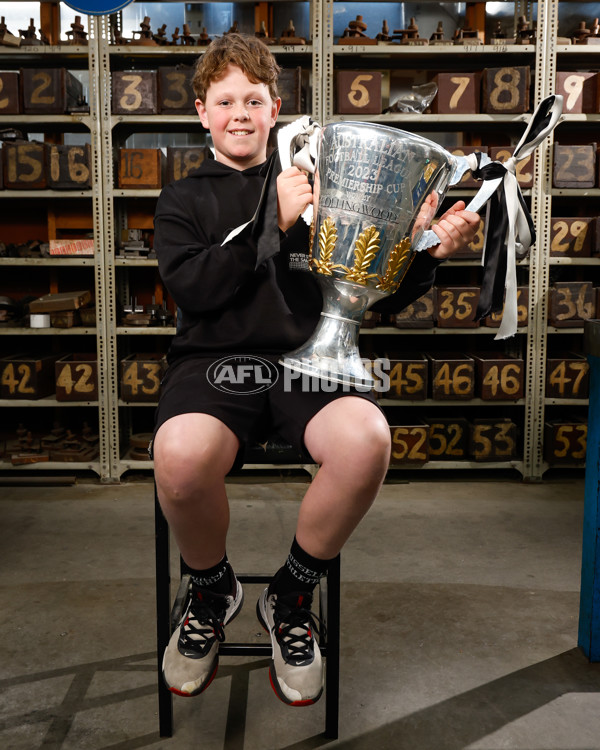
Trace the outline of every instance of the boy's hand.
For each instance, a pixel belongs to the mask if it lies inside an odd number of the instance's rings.
[[[435,259],[444,260],[473,241],[479,226],[480,218],[479,214],[465,210],[465,202],[461,200],[449,209],[432,228],[440,240],[440,244],[427,250]]]
[[[278,212],[278,226],[284,232],[294,225],[307,206],[313,202],[312,189],[306,174],[293,165],[281,172],[277,178]]]

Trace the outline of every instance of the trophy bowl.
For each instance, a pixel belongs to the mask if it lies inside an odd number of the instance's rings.
[[[423,232],[428,228],[458,167],[458,161],[441,146],[420,136],[383,125],[353,121],[329,124],[321,129],[314,185],[314,218],[311,241],[310,268],[319,281],[323,297],[321,318],[311,338],[299,348],[282,356],[279,362],[284,366],[304,374],[349,385],[371,387],[376,383],[363,364],[358,348],[358,333],[365,311],[378,300],[394,293],[399,287],[414,257]]]

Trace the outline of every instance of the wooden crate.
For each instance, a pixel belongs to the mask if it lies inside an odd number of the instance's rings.
[[[83,88],[81,83],[71,72],[64,68],[47,68],[41,69],[25,68],[20,70],[21,93],[23,106],[23,114],[63,114],[80,105],[83,99]]]
[[[120,361],[120,392],[122,400],[128,402],[157,402],[160,390],[160,384],[166,370],[166,359],[163,354],[155,353],[144,353],[140,354],[131,354]]]
[[[434,400],[469,400],[473,398],[475,390],[475,364],[473,358],[463,353],[451,352],[441,352],[426,355],[430,362],[431,395]]]
[[[166,183],[187,177],[189,173],[200,166],[204,160],[206,152],[205,147],[167,147],[166,168]]]
[[[533,154],[517,162],[516,173],[517,180],[521,188],[531,188],[533,185],[533,172],[534,164]],[[492,160],[504,163],[514,154],[515,147],[509,146],[503,146],[499,147],[489,147],[489,155]]]
[[[472,355],[476,364],[476,386],[477,392],[481,399],[486,401],[507,400],[517,400],[523,397],[525,368],[523,359],[500,352],[493,352],[485,353],[480,352]]]
[[[393,352],[385,355],[390,362],[389,377],[389,390],[381,395],[385,398],[415,401],[426,400],[428,392],[428,378],[429,364],[426,356],[420,352],[408,353],[399,353]]]
[[[461,418],[436,417],[423,419],[429,425],[429,460],[455,461],[467,460],[469,456],[469,423],[467,419]]]
[[[480,108],[481,72],[455,72],[447,73],[443,72],[436,75],[433,79],[437,85],[438,89],[437,93],[430,105],[431,112],[435,114],[479,114]]]
[[[118,176],[118,187],[125,189],[129,188],[146,189],[157,189],[162,187],[164,179],[165,167],[165,157],[160,149],[146,149],[120,148],[119,153]]]
[[[563,96],[563,114],[596,113],[598,110],[596,106],[597,96],[597,86],[598,74],[594,72],[572,71],[557,71],[556,76],[555,93]]]
[[[590,280],[582,282],[556,282],[549,290],[548,323],[556,327],[580,327],[584,325],[584,320],[593,318],[595,314],[595,296],[593,290],[593,284]]]
[[[192,87],[192,81],[194,70],[193,66],[179,65],[175,66],[161,66],[158,70],[158,111],[162,114],[196,114],[195,101],[196,97]]]
[[[392,443],[390,461],[390,465],[412,464],[421,465],[425,463],[429,460],[429,427],[425,424],[412,424],[414,425],[390,426],[391,441]]]
[[[300,65],[292,68],[282,68],[279,75],[278,82],[278,90],[282,101],[280,114],[300,114],[302,111],[302,69]]]
[[[361,323],[360,328],[365,329],[371,329],[376,327],[380,324],[381,320],[381,314],[368,309],[364,314]]]
[[[483,70],[482,112],[489,114],[512,114],[528,112],[530,107],[530,83],[531,75],[529,67],[521,66],[507,66],[500,68],[487,68]]]
[[[337,71],[337,114],[380,114],[382,110],[382,97],[381,93],[382,83],[382,73],[374,71]]]
[[[22,110],[22,104],[20,95],[19,78],[19,73],[14,71],[0,71],[0,115],[7,115],[20,114]]]
[[[473,420],[470,431],[470,455],[476,461],[486,462],[509,461],[517,458],[517,446],[518,432],[517,425],[508,418],[484,418]]]
[[[589,394],[589,363],[584,356],[571,352],[558,352],[548,356],[546,361],[545,394],[546,398],[571,399],[587,399]]]
[[[562,145],[555,142],[554,147],[553,176],[553,186],[557,188],[593,188],[596,183],[596,143],[580,145]]]
[[[29,310],[33,313],[49,313],[76,310],[87,305],[91,302],[92,296],[90,290],[81,290],[72,292],[50,293],[34,300],[29,303]]]
[[[73,353],[60,358],[55,362],[55,391],[57,400],[73,402],[82,401],[96,401],[98,397],[98,387],[97,354],[84,353]]]
[[[11,355],[0,359],[0,398],[9,399],[31,399],[36,400],[54,394],[55,385],[54,364],[60,355],[40,355],[26,353]]]
[[[550,256],[557,257],[589,257],[591,253],[595,218],[571,217],[567,218],[559,217],[551,217],[551,233]]]
[[[528,323],[529,303],[529,287],[517,287],[517,328],[527,327]],[[492,313],[481,320],[482,324],[487,327],[499,327],[501,323],[503,312]]]
[[[112,113],[129,115],[152,114],[158,114],[158,98],[157,71],[150,71],[132,70],[130,71],[114,71],[111,78],[112,84]]]
[[[4,188],[29,190],[34,189],[46,189],[48,185],[47,160],[48,144],[33,142],[4,143],[2,149],[2,167]]]
[[[91,189],[91,148],[89,144],[79,145],[62,145],[50,144],[47,151],[47,164],[48,186],[52,189]]]
[[[582,419],[561,419],[545,421],[544,430],[544,458],[550,465],[573,464],[579,464],[583,465],[586,459],[588,426],[586,421]]]
[[[436,287],[436,318],[437,326],[441,328],[474,328],[479,326],[479,321],[475,319],[480,293],[479,287]]]
[[[398,328],[432,328],[434,325],[434,291],[431,289],[426,293],[410,304],[400,312],[392,315],[392,324]]]

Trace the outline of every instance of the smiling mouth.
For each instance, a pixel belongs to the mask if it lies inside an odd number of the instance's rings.
[[[252,132],[248,130],[233,130],[228,132],[231,133],[229,134],[236,136],[243,136],[248,135]]]

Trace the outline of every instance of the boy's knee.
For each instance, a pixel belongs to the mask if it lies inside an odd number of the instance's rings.
[[[175,502],[185,500],[187,496],[200,494],[203,488],[211,486],[217,481],[223,480],[235,458],[235,454],[229,462],[227,455],[222,446],[212,445],[201,442],[197,443],[171,440],[162,442],[155,450],[154,464],[157,481],[164,494]]]

